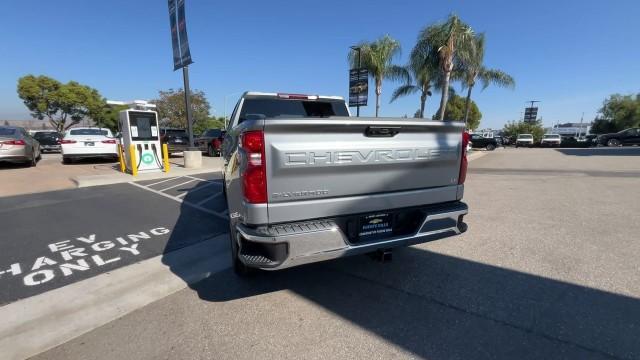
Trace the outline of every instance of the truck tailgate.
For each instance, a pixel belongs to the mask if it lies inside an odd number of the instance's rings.
[[[462,135],[464,124],[459,123],[404,119],[346,118],[335,117],[324,119],[288,119],[265,121],[265,152],[267,167],[267,181],[269,222],[273,223],[286,220],[318,218],[452,201],[458,198],[458,179],[460,167]]]

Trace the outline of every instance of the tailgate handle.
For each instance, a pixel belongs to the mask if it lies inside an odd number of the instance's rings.
[[[370,137],[392,137],[400,132],[401,127],[377,126],[368,126],[365,132],[365,136]]]

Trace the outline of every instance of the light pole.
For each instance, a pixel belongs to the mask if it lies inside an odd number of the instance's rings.
[[[226,129],[228,124],[227,123],[228,119],[227,118],[226,106],[228,97],[232,96],[243,93],[241,92],[233,92],[235,93],[228,94],[224,96],[224,119],[225,129]]]
[[[355,51],[357,51],[358,57],[357,73],[358,81],[359,83],[360,78],[361,58],[361,47],[359,46],[351,46],[350,48]],[[358,92],[357,97],[357,117],[359,117],[360,101],[360,92]]]

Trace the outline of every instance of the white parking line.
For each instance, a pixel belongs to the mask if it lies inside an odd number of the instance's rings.
[[[195,188],[190,189],[176,196],[179,198],[184,197],[187,193],[191,194],[204,188],[208,188],[209,186],[216,185],[222,185],[217,183],[211,182],[210,182],[206,184]]]
[[[218,192],[218,193],[212,195],[208,197],[197,203],[197,205],[201,205],[217,197],[222,194],[222,192]]]
[[[214,183],[214,184],[218,184],[217,182],[205,179],[199,178],[192,176],[187,175],[183,177],[185,177],[196,180],[203,182]]]
[[[132,185],[154,193],[173,200],[186,205],[204,212],[215,216],[224,220],[228,220],[228,216],[222,214],[193,203],[185,201],[180,198],[172,196],[157,190],[143,186],[134,182],[128,182]]]
[[[188,181],[175,185],[169,187],[164,189],[160,190],[159,191],[163,192],[180,186],[185,185],[194,181],[197,181],[195,180],[188,180]]]
[[[169,181],[182,178],[183,177],[174,177],[172,178],[171,178],[160,181],[150,184],[146,185],[147,186],[152,186],[163,183]]]

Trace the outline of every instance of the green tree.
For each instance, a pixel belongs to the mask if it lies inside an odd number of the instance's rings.
[[[479,79],[483,90],[492,84],[502,87],[515,88],[515,81],[511,76],[501,70],[485,68],[484,63],[485,35],[482,32],[474,37],[474,45],[469,52],[469,56],[466,57],[461,61],[459,70],[455,76],[462,82],[463,88],[467,90],[464,121],[467,123],[471,106],[471,92]]]
[[[401,48],[400,43],[388,35],[386,35],[372,42],[364,42],[359,44],[362,67],[367,69],[370,75],[374,80],[375,84],[376,104],[375,116],[378,117],[380,105],[379,98],[382,92],[382,85],[385,78],[394,79],[403,79],[406,74],[405,70],[400,66],[392,64],[393,58],[400,54]],[[358,67],[358,55],[354,52],[350,52],[348,58],[352,68]]]
[[[201,134],[207,129],[225,129],[224,123],[224,117],[209,117],[207,120],[196,123],[194,127],[194,134]]]
[[[401,77],[405,80],[404,84],[400,86],[394,91],[390,102],[394,101],[400,97],[415,94],[420,94],[420,107],[415,118],[424,118],[426,102],[427,98],[432,95],[432,88],[438,86],[438,58],[432,55],[434,53],[427,50],[416,45],[412,51],[410,57],[409,64],[404,67],[404,72]]]
[[[449,99],[445,114],[445,118],[450,121],[463,121],[465,116],[466,108],[466,100],[460,96],[456,95],[454,91],[450,91],[448,95]],[[475,102],[471,101],[470,103],[469,110],[468,121],[466,125],[468,129],[473,130],[477,129],[479,127],[482,114]],[[433,119],[437,119],[440,113],[440,108],[433,116]]]
[[[539,142],[542,138],[545,132],[544,128],[542,124],[542,118],[532,123],[521,121],[513,121],[509,122],[504,126],[503,133],[506,137],[515,138],[520,134],[532,134],[535,142]]]
[[[610,132],[615,132],[634,127],[640,127],[640,94],[634,95],[626,95],[614,94],[605,100],[602,107],[599,111],[600,115],[599,120],[608,122],[609,124],[602,123],[598,125],[601,128],[611,130]]]
[[[96,125],[100,127],[109,128],[115,134],[119,129],[119,111],[125,110],[130,107],[126,105],[109,105],[105,104],[105,105],[101,107],[97,107],[92,110],[90,115]]]
[[[440,110],[438,119],[442,121],[445,117],[452,71],[454,70],[454,65],[463,61],[469,56],[474,47],[474,33],[470,26],[466,24],[457,16],[452,14],[445,22],[433,24],[427,27],[420,32],[416,46],[423,51],[432,53],[432,56],[437,56],[442,79]]]
[[[595,134],[603,134],[616,132],[621,130],[617,129],[612,121],[607,120],[597,117],[593,122],[590,131],[590,133]]]
[[[178,128],[187,128],[186,115],[186,109],[184,99],[184,93],[183,89],[171,89],[164,91],[159,91],[159,97],[151,102],[156,103],[159,118],[162,126]],[[193,127],[200,126],[200,123],[205,123],[209,118],[210,105],[203,91],[195,90],[191,90],[191,100]]]
[[[96,113],[97,109],[105,106],[105,100],[97,90],[73,81],[64,84],[52,78],[42,75],[38,76],[28,75],[18,79],[17,91],[19,96],[35,118],[42,120],[46,118],[57,131],[61,132],[78,123],[85,117],[90,117]]]

